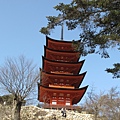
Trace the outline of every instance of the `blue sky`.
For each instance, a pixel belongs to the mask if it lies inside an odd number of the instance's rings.
[[[60,2],[64,2],[65,4],[65,0],[53,0],[22,0],[0,0],[0,65],[2,65],[3,64],[6,57],[17,57],[20,55],[25,55],[28,59],[32,59],[33,60],[35,64],[37,64],[38,68],[42,66],[42,56],[44,51],[45,39],[46,39],[45,35],[44,35],[39,32],[40,28],[47,25],[47,21],[46,16],[52,15],[56,15],[59,13],[52,8]],[[120,53],[115,48],[113,49],[109,49],[110,54],[111,58],[105,59],[101,58],[100,56],[95,54],[87,56],[88,57],[81,57],[80,60],[86,59],[85,60],[85,62],[81,71],[81,73],[87,71],[86,77],[85,77],[81,87],[88,85],[89,85],[88,91],[93,87],[95,88],[96,92],[109,90],[112,87],[116,87],[116,86],[120,87],[120,80],[118,79],[112,79],[112,75],[105,72],[104,70],[107,68],[112,67],[112,64],[120,61]],[[65,27],[64,35],[64,39],[67,40],[78,40],[79,38],[79,33],[80,29],[78,28],[74,31],[68,31]],[[52,31],[51,38],[60,39],[60,27],[57,27],[56,29]],[[67,3],[72,0],[67,0],[66,4]]]

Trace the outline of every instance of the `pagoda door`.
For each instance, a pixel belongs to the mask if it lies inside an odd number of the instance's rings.
[[[66,103],[64,103],[68,106],[72,104],[71,103],[70,94],[68,92],[66,95]]]
[[[72,105],[71,104],[71,101],[66,100],[66,103],[64,103],[68,106]]]
[[[58,104],[61,105],[65,105],[65,101],[63,100],[58,99]]]
[[[57,104],[61,105],[65,105],[64,93],[59,93],[58,99],[58,103]]]

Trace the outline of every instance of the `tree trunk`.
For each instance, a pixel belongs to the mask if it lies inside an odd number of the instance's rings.
[[[98,107],[96,105],[95,110],[95,120],[97,120],[98,112]]]
[[[12,120],[20,120],[20,114],[22,103],[18,101],[15,100],[13,109],[13,113]]]
[[[20,120],[20,116],[21,106],[21,102],[18,102],[16,105],[14,116],[14,120]]]

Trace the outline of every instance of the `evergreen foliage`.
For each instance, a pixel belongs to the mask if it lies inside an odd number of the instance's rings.
[[[106,58],[110,57],[108,51],[106,51],[110,48],[117,47],[119,51],[120,49],[120,5],[120,1],[118,0],[72,0],[72,2],[68,4],[60,3],[54,7],[56,9],[54,10],[60,11],[60,15],[59,13],[58,16],[47,16],[48,22],[47,27],[45,27],[41,28],[40,32],[47,35],[50,35],[51,29],[54,29],[55,27],[56,26],[61,25],[62,21],[64,21],[69,30],[73,30],[78,27],[80,28],[80,34],[79,32],[81,42],[79,45],[79,51],[82,52],[82,55],[86,55],[94,53],[102,55],[100,56]],[[116,66],[120,64],[118,63],[115,64],[115,68],[116,69],[111,69],[113,70],[106,69],[107,72],[113,73],[114,76],[115,74],[114,78],[116,78],[116,71],[118,75],[117,78],[120,78],[119,70]]]

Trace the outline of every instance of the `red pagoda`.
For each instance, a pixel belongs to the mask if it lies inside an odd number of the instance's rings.
[[[84,59],[83,61],[79,61],[80,55],[80,53],[74,49],[72,41],[63,41],[52,39],[46,36],[46,46],[44,46],[44,55],[42,58],[42,67],[40,75],[41,75],[40,82],[38,85],[38,100],[45,103],[50,107],[58,108],[65,107],[72,107],[73,105],[78,103],[82,98],[86,91],[88,86],[82,87],[84,88],[79,88],[85,76],[86,72],[79,74],[84,62]]]

